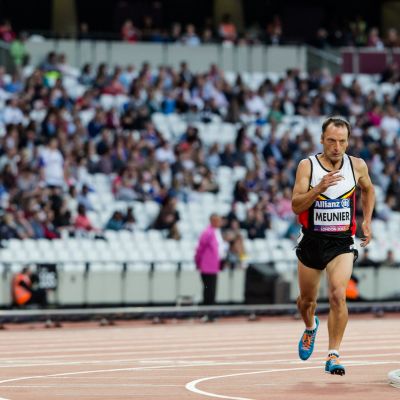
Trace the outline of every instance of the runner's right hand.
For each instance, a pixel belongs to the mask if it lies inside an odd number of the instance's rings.
[[[340,170],[336,170],[330,172],[323,177],[319,184],[315,186],[315,188],[319,194],[323,193],[324,192],[331,186],[337,185],[340,181],[344,179],[342,175],[340,174]]]

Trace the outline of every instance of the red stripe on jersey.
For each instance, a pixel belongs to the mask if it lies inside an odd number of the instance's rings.
[[[357,229],[356,220],[356,192],[354,191],[351,197],[352,198],[353,206],[353,212],[351,224],[351,234],[354,235],[355,235]]]
[[[309,211],[308,209],[300,213],[298,219],[299,219],[299,223],[305,228],[309,228]]]

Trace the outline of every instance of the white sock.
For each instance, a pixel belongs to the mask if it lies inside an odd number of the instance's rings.
[[[306,327],[306,330],[310,330],[311,331],[316,329],[316,321],[314,316],[314,322],[312,327]]]
[[[332,350],[328,350],[328,357],[332,355],[337,355],[335,356],[339,357],[339,353],[338,350],[334,349],[330,349]]]

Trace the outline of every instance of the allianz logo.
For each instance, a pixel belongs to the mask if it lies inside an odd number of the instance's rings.
[[[350,206],[350,200],[348,199],[341,199],[339,200],[319,200],[315,202],[315,207],[318,208],[349,208]]]

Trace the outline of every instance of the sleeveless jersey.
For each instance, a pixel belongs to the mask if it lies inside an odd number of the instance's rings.
[[[343,157],[342,164],[339,170],[344,179],[339,181],[337,185],[330,186],[324,193],[320,194],[308,210],[303,211],[299,216],[299,221],[305,230],[336,237],[346,237],[354,235],[356,230],[355,211],[355,205],[356,201],[355,196],[356,181],[354,172],[352,162],[349,156],[346,153]],[[311,156],[309,159],[311,163],[310,190],[318,184],[326,174],[330,171],[323,167],[317,156]]]

